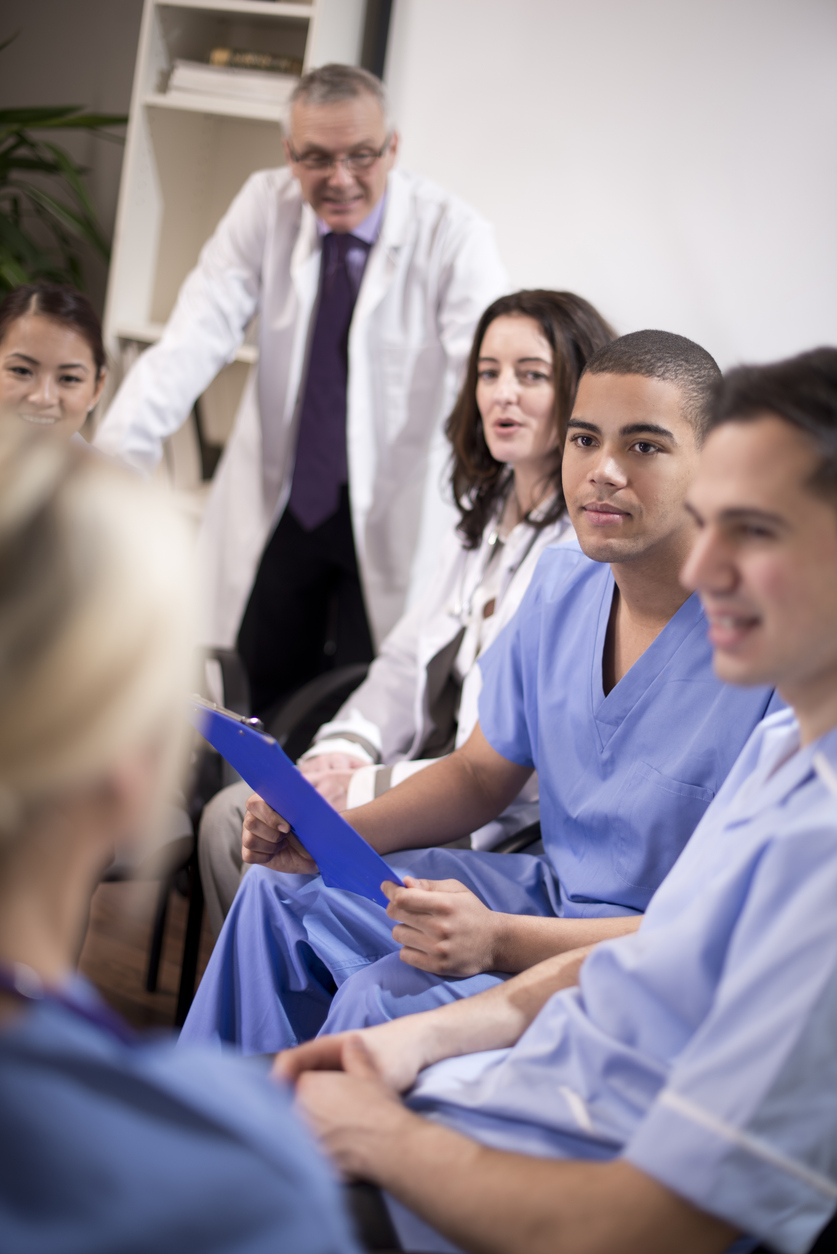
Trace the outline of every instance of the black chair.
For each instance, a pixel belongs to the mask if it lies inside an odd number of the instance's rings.
[[[493,848],[491,852],[510,854],[524,852],[541,839],[541,829],[539,820],[531,824],[506,838]]]
[[[309,746],[318,728],[334,716],[346,700],[365,678],[368,671],[368,663],[358,663],[330,670],[314,678],[261,718],[267,732],[275,738],[294,762]]]
[[[167,885],[161,883],[157,909],[160,926],[155,928],[152,956],[155,960],[153,982],[147,984],[151,992],[155,988],[169,893],[178,874],[188,876],[189,908],[175,1021],[177,1027],[182,1027],[194,996],[204,904],[204,898],[197,858],[197,834],[204,806],[221,788],[238,781],[239,777],[213,748],[207,746],[198,756],[193,768],[189,792],[189,811],[194,835],[187,863],[177,868]],[[310,681],[261,718],[266,731],[275,738],[292,760],[296,760],[307,748],[320,725],[329,720],[366,676],[369,664],[361,663],[330,670]],[[206,661],[218,663],[221,680],[221,704],[236,713],[250,715],[249,687],[242,662],[235,650],[211,649],[206,652]],[[149,961],[150,982],[153,962]]]
[[[148,867],[111,869],[104,879],[123,879],[129,875],[160,878],[145,983],[147,991],[155,992],[157,988],[170,896],[175,887],[183,886],[189,901],[174,1025],[181,1027],[193,999],[198,960],[204,901],[197,860],[197,829],[203,808],[210,797],[228,782],[233,782],[227,766],[214,750],[207,749],[197,753],[191,769],[184,803],[183,828]],[[228,649],[210,649],[204,652],[204,662],[214,662],[219,667],[224,704],[237,713],[249,714],[249,689],[244,668],[236,652]]]

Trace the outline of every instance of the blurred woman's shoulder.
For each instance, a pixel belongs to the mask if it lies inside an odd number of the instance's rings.
[[[164,1037],[123,1039],[58,1003],[47,1000],[27,1008],[0,1032],[0,1136],[7,1150],[0,1188],[0,1248],[23,1250],[115,1249],[160,1254],[188,1249],[247,1250],[287,1248],[307,1252],[355,1251],[332,1176],[291,1109],[289,1094],[268,1079],[266,1061],[234,1058],[203,1050],[177,1049]]]

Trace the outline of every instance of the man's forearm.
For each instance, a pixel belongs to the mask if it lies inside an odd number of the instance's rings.
[[[549,1160],[491,1150],[459,1134],[406,1111],[388,1121],[381,1135],[370,1134],[355,1141],[353,1166],[358,1173],[378,1184],[462,1249],[482,1254],[669,1254],[721,1254],[737,1234],[728,1224],[702,1212],[623,1160],[601,1163]]]
[[[511,1047],[516,1043],[543,1006],[556,991],[577,985],[580,968],[591,946],[551,958],[484,992],[415,1016],[409,1016],[369,1031],[395,1034],[401,1032],[412,1038],[410,1044],[416,1053],[419,1070],[443,1059],[481,1051]]]
[[[521,972],[556,955],[579,949],[636,931],[643,916],[637,915],[597,918],[558,918],[501,914],[496,914],[496,937],[493,970],[511,973]]]
[[[396,850],[440,845],[466,836],[494,818],[515,798],[531,772],[506,761],[491,751],[489,762],[484,764],[466,751],[466,746],[405,780],[369,804],[345,812],[344,817],[379,852],[385,854]]]

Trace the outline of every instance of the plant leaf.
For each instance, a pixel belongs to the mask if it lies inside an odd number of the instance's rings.
[[[21,258],[29,265],[36,264],[40,251],[38,247],[19,227],[15,222],[4,214],[0,213],[0,246],[8,250],[10,254],[14,254]]]
[[[0,126],[24,127],[37,123],[51,123],[58,119],[65,119],[74,114],[84,116],[82,112],[84,106],[77,105],[67,106],[37,106],[14,109],[0,109]]]
[[[99,129],[103,127],[127,125],[128,115],[94,114],[79,114],[72,117],[57,117],[52,121],[33,122],[29,124],[31,129],[62,128],[70,128]]]
[[[15,157],[5,161],[3,154],[0,154],[0,176],[8,171],[26,170],[49,174],[55,174],[60,172],[60,168],[56,161],[33,157]]]
[[[56,164],[59,170],[64,176],[76,199],[83,209],[86,215],[92,222],[96,222],[96,210],[81,176],[82,168],[76,165],[64,150],[53,144],[45,143],[43,147],[52,153]]]
[[[109,257],[109,248],[95,220],[91,221],[86,215],[80,215],[41,189],[31,185],[25,187],[14,185],[25,194],[36,209],[52,221],[53,229],[62,229],[92,245],[107,261]]]
[[[5,255],[0,250],[0,277],[9,289],[28,282],[31,276],[13,256]]]
[[[98,222],[95,208],[84,179],[86,168],[75,162],[61,146],[37,139],[29,132],[65,129],[86,130],[112,142],[124,143],[124,137],[106,132],[105,127],[123,127],[129,119],[123,115],[87,112],[81,105],[59,105],[0,110],[0,291],[31,281],[44,278],[84,287],[77,241],[89,243],[106,260],[109,256],[109,247]],[[1,52],[18,36],[14,35],[0,44]],[[26,227],[35,226],[34,236]]]

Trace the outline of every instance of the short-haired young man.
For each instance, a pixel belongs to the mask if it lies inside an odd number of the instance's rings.
[[[648,330],[624,337],[595,354],[583,375],[569,424],[563,470],[565,495],[582,551],[559,547],[545,552],[517,615],[480,662],[484,681],[478,726],[463,748],[368,805],[349,812],[348,819],[402,876],[413,876],[406,888],[390,886],[388,911],[351,894],[325,888],[319,878],[291,878],[278,872],[311,872],[315,865],[285,842],[285,822],[258,799],[250,803],[245,828],[245,860],[268,864],[245,877],[185,1026],[183,1038],[235,1040],[245,1052],[270,1052],[325,1030],[363,1026],[470,995],[553,954],[632,930],[772,699],[769,687],[746,691],[725,686],[714,677],[701,604],[677,580],[696,528],[684,505],[719,372],[708,353],[683,337]],[[545,855],[504,855],[457,849],[417,848],[453,841],[497,816],[524,785],[536,767]],[[341,991],[329,1016],[335,983]]]
[[[704,601],[719,676],[741,685],[774,684],[790,706],[759,726],[681,857],[651,902],[637,934],[601,945],[592,953],[553,958],[481,996],[355,1034],[312,1041],[279,1060],[284,1075],[298,1077],[301,1106],[344,1171],[387,1188],[405,1249],[450,1249],[438,1234],[469,1250],[622,1254],[714,1254],[745,1232],[788,1254],[804,1254],[837,1204],[837,349],[822,349],[778,365],[732,371],[688,501],[699,534],[682,576]],[[307,1073],[312,1068],[343,1068],[351,1074]],[[411,1091],[404,1106],[395,1091]]]

